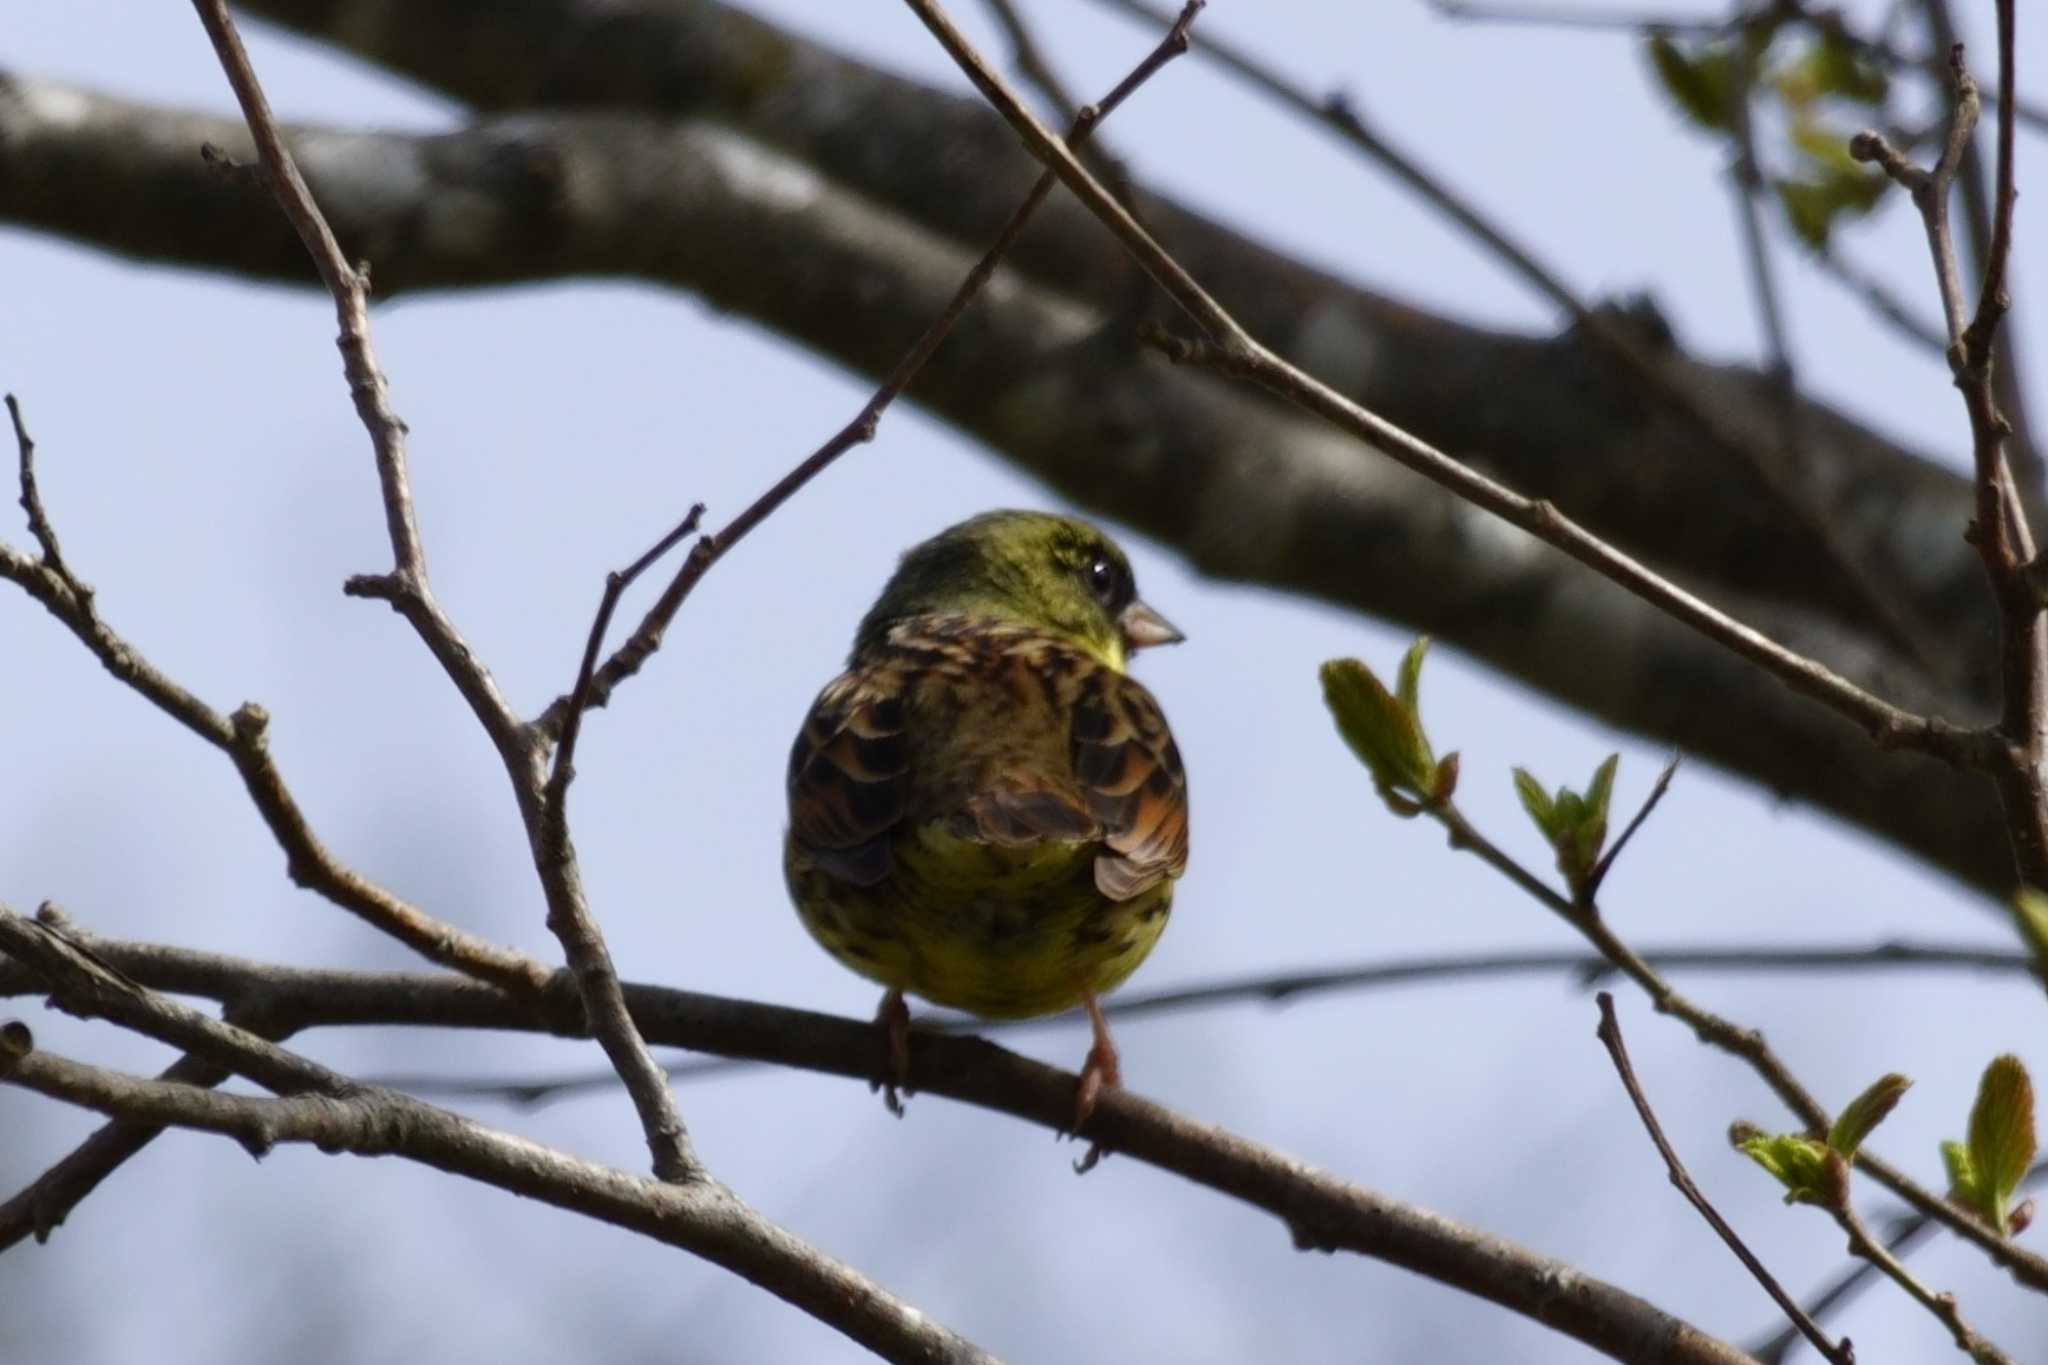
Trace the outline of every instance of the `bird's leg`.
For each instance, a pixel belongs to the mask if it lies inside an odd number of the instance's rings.
[[[885,1080],[870,1081],[870,1091],[880,1091],[890,1112],[900,1118],[905,1111],[898,1092],[906,1096],[913,1093],[909,1083],[910,1061],[910,1014],[900,989],[891,988],[885,994],[876,1012],[876,1023],[882,1031],[885,1045]]]
[[[1094,1039],[1084,1062],[1077,1088],[1074,1130],[1078,1132],[1089,1120],[1102,1093],[1121,1086],[1119,1057],[1094,991],[1084,991],[1082,997]],[[1104,1150],[1097,1142],[1076,1166],[1077,1173],[1084,1173],[1098,1163]]]

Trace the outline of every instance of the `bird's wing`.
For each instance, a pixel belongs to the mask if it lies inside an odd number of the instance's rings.
[[[1157,702],[1141,684],[1123,674],[1105,669],[1092,672],[1083,680],[1073,707],[1072,750],[1074,771],[1091,814],[1102,827],[1106,851],[1097,858],[1094,874],[1099,891],[1113,901],[1127,901],[1167,878],[1178,877],[1185,867],[1188,843],[1188,817],[1185,775],[1180,755]]]
[[[867,887],[880,882],[893,868],[891,837],[906,811],[909,798],[908,747],[904,732],[906,707],[900,674],[856,669],[831,682],[816,700],[793,744],[787,777],[792,834],[819,867],[844,881]]]

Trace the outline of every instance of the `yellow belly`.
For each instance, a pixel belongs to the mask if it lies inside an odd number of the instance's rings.
[[[786,843],[785,870],[801,918],[814,937],[840,962],[872,980],[938,1004],[1000,1019],[1052,1014],[1078,1004],[1084,992],[1106,992],[1122,982],[1148,954],[1165,925],[1173,892],[1170,878],[1126,902],[1111,902],[1096,889],[1093,866],[1099,844],[1045,844],[1014,850],[957,838],[937,826],[925,826],[895,844],[895,868],[875,887],[853,887],[808,864],[794,844]]]

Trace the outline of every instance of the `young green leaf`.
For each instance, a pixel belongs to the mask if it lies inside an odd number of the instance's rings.
[[[2044,977],[2048,977],[2048,894],[2032,888],[2022,888],[2015,899],[2015,917],[2020,934],[2035,959],[2036,968]]]
[[[1948,1179],[1951,1198],[1972,1208],[1980,1207],[1977,1176],[1967,1150],[1962,1144],[1953,1140],[1943,1140],[1939,1148]]]
[[[1656,74],[1665,91],[1692,121],[1704,128],[1724,132],[1733,128],[1733,63],[1726,49],[1709,47],[1692,54],[1684,53],[1668,37],[1653,33],[1646,46]]]
[[[1829,1134],[1828,1145],[1845,1159],[1853,1158],[1860,1145],[1894,1108],[1912,1083],[1909,1079],[1896,1073],[1888,1073],[1874,1082],[1844,1108],[1838,1116]]]
[[[1620,755],[1616,753],[1611,755],[1598,766],[1586,791],[1585,802],[1588,819],[1599,824],[1603,844],[1613,782]]]
[[[2034,1099],[2029,1075],[2018,1057],[2008,1054],[1995,1058],[1986,1068],[1970,1115],[1967,1139],[1969,1159],[1974,1172],[1979,1207],[2002,1236],[2008,1232],[2007,1210],[2010,1198],[2029,1168],[2035,1155]]]
[[[1343,739],[1369,770],[1381,797],[1396,814],[1410,817],[1436,798],[1438,769],[1414,708],[1389,692],[1372,671],[1356,659],[1326,661],[1320,671],[1324,697]],[[1416,683],[1408,662],[1404,660],[1402,684],[1412,692]],[[1419,671],[1419,654],[1411,648],[1410,657]]]
[[[1769,1134],[1758,1132],[1739,1138],[1734,1145],[1784,1185],[1786,1202],[1827,1203],[1827,1148],[1817,1141],[1799,1134]]]
[[[1419,677],[1423,661],[1431,642],[1430,636],[1418,636],[1405,653],[1397,671],[1397,699],[1419,725]]]
[[[1523,806],[1548,843],[1553,841],[1553,801],[1538,780],[1525,769],[1518,767],[1512,770],[1514,785]]]

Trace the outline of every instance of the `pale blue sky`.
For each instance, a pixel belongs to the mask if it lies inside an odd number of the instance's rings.
[[[388,566],[367,443],[347,403],[324,299],[115,260],[4,230],[0,386],[19,395],[41,447],[44,498],[108,620],[213,705],[266,704],[279,760],[323,838],[343,857],[446,917],[552,957],[524,845],[495,758],[426,653],[392,613],[339,595],[344,575]],[[858,1348],[724,1273],[674,1251],[415,1168],[282,1149],[260,1165],[217,1138],[173,1136],[121,1172],[44,1247],[17,1249],[0,1269],[0,1356],[71,1361],[561,1357],[595,1329],[618,1360],[853,1361]],[[924,1097],[899,1124],[857,1084],[771,1070],[681,1089],[706,1160],[747,1199],[988,1346],[1019,1361],[1585,1359],[1582,1347],[1379,1263],[1295,1254],[1278,1223],[1124,1159],[1076,1181],[1068,1148],[1010,1120]],[[376,341],[411,436],[419,508],[440,595],[517,704],[532,710],[567,685],[599,585],[697,497],[725,517],[852,414],[866,386],[681,294],[576,282],[402,303],[376,313]],[[654,663],[586,730],[574,816],[593,903],[628,976],[863,1016],[875,995],[805,937],[781,890],[782,760],[794,728],[900,548],[973,511],[1052,498],[919,412],[896,409],[878,439],[809,488],[704,582]],[[1670,1190],[1593,1037],[1593,1002],[1567,981],[1374,993],[1133,1023],[1118,1031],[1131,1087],[1359,1180],[1563,1257],[1740,1342],[1773,1320],[1763,1295]],[[1576,945],[1564,928],[1427,828],[1388,817],[1317,702],[1315,664],[1345,653],[1388,667],[1406,640],[1350,615],[1196,578],[1170,551],[1127,535],[1144,592],[1191,640],[1140,661],[1188,756],[1195,851],[1171,928],[1132,986],[1463,948]],[[1504,218],[1589,294],[1650,286],[1685,341],[1704,354],[1749,359],[1758,350],[1716,149],[1677,127],[1626,40],[1447,25],[1407,0],[1364,6],[1218,1],[1203,19],[1319,86],[1343,82],[1385,129]],[[0,609],[0,899],[20,911],[49,896],[92,929],[306,963],[408,965],[406,954],[287,882],[227,763],[111,681],[49,617],[11,589]],[[1141,177],[1366,284],[1478,321],[1543,329],[1548,310],[1369,168],[1188,60],[1120,112],[1108,135]],[[1636,942],[2006,935],[1954,887],[1817,818],[1694,766],[1608,884],[1609,915]],[[1919,1079],[1877,1145],[1934,1184],[1936,1139],[1958,1132],[1982,1061],[2009,1048],[2044,1069],[2039,993],[2017,980],[1683,981],[1702,1001],[1761,1027],[1827,1102],[1894,1068]],[[1786,1209],[1720,1138],[1730,1118],[1783,1119],[1759,1083],[1621,992],[1623,1019],[1643,1081],[1704,1187],[1796,1290],[1840,1266],[1840,1235],[1818,1214]],[[1425,713],[1439,747],[1464,752],[1464,804],[1503,843],[1542,862],[1506,779],[1511,763],[1575,783],[1619,746],[1621,804],[1639,801],[1661,758],[1439,648],[1425,673]],[[228,109],[226,87],[189,9],[76,0],[30,7],[10,25],[9,66],[145,98]],[[1790,263],[1789,314],[1812,390],[1931,452],[1960,453],[1967,428],[1945,373]],[[359,66],[252,29],[257,66],[283,114],[368,127],[440,128],[457,112]],[[308,1035],[305,1051],[348,1070],[514,1073],[601,1064],[595,1048],[534,1039],[364,1031]],[[904,72],[959,83],[904,8],[779,2],[758,7]],[[1075,89],[1106,88],[1151,40],[1076,0],[1026,6]],[[2039,1313],[1974,1255],[1939,1245],[1915,1262],[2021,1359],[2048,1351]],[[634,1167],[645,1158],[629,1103],[616,1092],[488,1119]],[[0,1185],[15,1188],[94,1125],[85,1116],[0,1088]],[[1927,1316],[1880,1291],[1843,1323],[1894,1360],[1937,1358],[1947,1340]],[[1853,244],[1934,311],[1918,228],[1897,211]],[[47,1044],[140,1070],[164,1051],[22,1006]],[[2015,272],[2038,395],[2048,324],[2025,253]],[[1086,1030],[1075,1020],[1016,1039],[1033,1056],[1077,1064]],[[2021,68],[2048,69],[2037,31]]]

